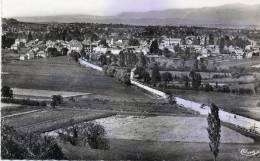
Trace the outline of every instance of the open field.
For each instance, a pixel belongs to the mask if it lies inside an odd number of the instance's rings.
[[[76,101],[66,100],[63,106],[64,107],[69,108],[73,107],[81,109],[85,109],[106,110],[116,111],[127,112],[133,112],[148,113],[146,114],[153,113],[160,113],[179,114],[183,114],[192,115],[196,114],[195,112],[187,109],[183,107],[180,107],[176,105],[169,105],[168,103],[157,101],[157,100],[153,102],[152,101],[148,102],[137,100],[131,101],[133,100],[127,100],[129,101],[115,99],[105,98],[101,96],[93,95],[86,95],[88,96],[83,96],[77,99]]]
[[[214,103],[219,106],[226,111],[248,117],[258,120],[260,120],[260,108],[259,106],[260,98],[259,94],[253,95],[237,95],[229,93],[206,92],[202,91],[186,90],[181,90],[174,89],[170,90],[172,91],[174,95],[182,98],[185,99],[208,105],[212,103]]]
[[[22,106],[18,104],[6,103],[2,103],[1,101],[1,109],[10,109],[20,107]]]
[[[17,95],[29,96],[44,97],[51,97],[53,95],[60,95],[64,97],[69,97],[78,96],[87,95],[91,93],[75,92],[58,91],[46,90],[29,89],[14,88],[12,89],[14,94]]]
[[[125,116],[118,116],[112,116],[112,117],[97,119],[96,122],[104,126],[106,130],[110,148],[106,150],[91,149],[87,144],[85,147],[73,146],[68,143],[60,143],[63,151],[69,159],[75,160],[76,159],[91,159],[96,160],[98,159],[125,160],[129,159],[134,160],[163,160],[188,161],[202,161],[200,160],[210,161],[212,156],[208,144],[206,128],[206,118],[196,117],[187,117],[184,119],[180,117],[147,117]],[[244,136],[232,130],[222,126],[222,136],[218,160],[225,161],[237,160],[244,161],[255,161],[259,160],[259,156],[249,157],[243,156],[239,153],[242,149],[255,150],[259,150],[259,143],[252,143],[252,139]],[[198,142],[199,139],[202,142]]]
[[[231,67],[238,66],[236,67],[241,67],[250,68],[252,66],[259,64],[260,60],[260,57],[255,57],[251,59],[244,59],[240,60],[236,59],[230,59],[229,61],[225,61],[218,63],[218,66],[222,68],[223,69],[229,69]]]
[[[209,142],[207,130],[207,121],[205,117],[183,117],[163,116],[149,117],[127,116],[120,116],[116,116],[95,120],[97,123],[105,127],[107,133],[106,138],[119,139],[141,140],[162,141],[166,141],[189,142]],[[221,143],[253,143],[252,139],[244,136],[226,127],[222,126],[221,129]]]
[[[100,160],[104,159],[107,160],[163,160],[186,161],[212,161],[212,155],[210,151],[208,143],[195,143],[173,142],[146,141],[134,140],[109,139],[110,150],[99,150],[91,149],[88,147],[76,147],[69,144],[61,144],[63,151],[70,160],[83,160],[87,159]],[[219,161],[258,161],[260,156],[250,157],[241,156],[240,151],[245,148],[251,150],[259,150],[259,144],[220,144],[220,152],[218,158]]]
[[[9,74],[2,75],[2,84],[17,88],[34,89],[46,90],[61,91],[80,92],[98,94],[108,96],[116,97],[129,100],[133,99],[150,100],[150,98],[140,91],[134,88],[128,87],[121,84],[114,79],[106,76],[101,72],[95,71],[89,68],[82,67],[78,64],[72,61],[73,60],[68,61],[67,57],[52,57],[54,58],[12,62],[2,66],[2,71]]]
[[[30,113],[11,117],[3,118],[2,119],[2,120],[5,124],[13,126],[15,129],[24,131],[25,132],[45,132],[54,130],[60,128],[75,124],[76,123],[84,121],[87,121],[103,117],[105,117],[113,115],[113,113],[105,113],[95,112],[97,113],[92,112],[90,113],[86,111],[79,111],[71,109],[53,110],[46,109],[42,109],[35,112]]]
[[[21,105],[17,105],[15,106],[11,106],[3,108],[1,106],[1,117],[5,117],[6,116],[15,114],[19,113],[26,112],[34,110],[40,110],[40,108],[39,107],[31,106]]]
[[[2,62],[4,63],[12,61],[18,61],[19,59],[19,54],[17,53],[13,53],[15,52],[9,49],[1,49],[1,54]]]

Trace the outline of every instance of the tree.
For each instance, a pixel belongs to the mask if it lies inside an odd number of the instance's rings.
[[[209,45],[214,45],[214,35],[213,34],[209,34]]]
[[[145,67],[147,63],[146,60],[146,58],[143,53],[140,53],[137,57],[138,60],[137,65],[139,67]]]
[[[163,54],[166,58],[170,58],[172,56],[172,52],[167,48],[164,48],[163,53]]]
[[[139,46],[140,44],[138,40],[133,38],[131,38],[128,43],[129,46]]]
[[[100,59],[101,66],[107,65],[107,60],[106,55],[102,54],[99,59]]]
[[[1,90],[1,96],[4,97],[13,98],[13,90],[8,86],[3,86]]]
[[[60,95],[52,95],[51,107],[54,108],[58,105],[62,103],[63,101],[63,97]]]
[[[1,133],[1,158],[4,159],[20,159],[39,160],[54,159],[58,160],[62,159],[66,159],[60,148],[57,143],[53,138],[46,136],[42,136],[39,134],[29,134],[21,132],[18,133],[14,128],[5,124],[2,124]]]
[[[177,53],[181,52],[181,49],[179,44],[178,43],[175,47],[174,45],[174,51]]]
[[[145,71],[143,74],[143,78],[145,83],[149,83],[151,81],[150,74],[149,73]]]
[[[3,36],[2,34],[2,48],[10,48],[15,42],[15,38],[9,37],[4,34]]]
[[[88,126],[88,132],[87,134],[88,142],[91,147],[91,148],[96,149],[107,149],[109,148],[108,143],[106,139],[104,139],[104,134],[105,136],[106,132],[103,126],[98,124],[93,123],[89,123]]]
[[[70,127],[63,129],[63,132],[59,133],[59,136],[63,141],[68,142],[72,145],[75,146],[81,146],[79,145],[85,146],[87,142],[91,148],[96,149],[109,149],[109,146],[108,141],[104,136],[106,133],[105,128],[101,125],[98,124],[94,122],[90,122],[86,123],[73,125],[74,126]]]
[[[61,52],[63,56],[66,56],[68,51],[69,50],[65,47],[61,49]]]
[[[70,51],[72,52],[68,55],[73,58],[75,62],[78,62],[78,59],[81,57],[79,53],[75,51]]]
[[[213,88],[208,82],[205,86],[205,90],[206,92],[213,91]]]
[[[125,57],[125,52],[121,50],[119,53],[119,66],[123,67],[126,66],[125,59],[126,55]]]
[[[220,53],[223,53],[224,48],[225,44],[225,38],[223,37],[221,37],[219,41],[219,47]]]
[[[127,50],[125,53],[125,65],[128,67],[133,67],[137,64],[138,60],[138,59],[135,53],[131,50]]]
[[[47,52],[49,56],[55,57],[60,55],[60,54],[57,49],[58,48],[51,47],[49,48],[47,48]]]
[[[151,80],[154,86],[157,84],[155,83],[159,83],[157,82],[161,81],[161,76],[159,71],[159,67],[156,63],[152,69],[152,71]]]
[[[176,104],[177,103],[175,99],[175,97],[173,97],[173,95],[171,91],[170,90],[166,90],[165,93],[167,95],[169,104]]]
[[[29,32],[27,38],[28,43],[29,41],[33,40],[33,36],[32,36],[31,32]]]
[[[190,81],[189,77],[185,75],[183,78],[183,79],[185,83],[185,87],[188,88],[189,86],[189,81]]]
[[[202,79],[200,74],[195,72],[196,71],[191,71],[189,75],[191,77],[192,81],[192,87],[196,89],[198,89],[200,87],[201,83],[201,79]]]
[[[144,77],[145,69],[142,67],[136,67],[135,71],[134,72],[135,75],[138,75],[138,79],[140,79],[144,78],[143,75]]]
[[[210,141],[209,145],[211,152],[212,152],[214,161],[216,161],[217,155],[218,157],[219,149],[220,139],[221,135],[220,134],[221,130],[221,126],[219,116],[219,107],[214,104],[211,104],[211,113],[208,114],[208,119],[207,117],[208,122],[208,126],[207,130],[209,135],[209,139]]]
[[[169,82],[173,80],[172,74],[168,72],[166,72],[162,74],[162,81],[164,81],[164,86],[166,87]]]
[[[152,41],[150,48],[150,53],[158,53],[159,51],[159,45],[157,40],[153,40],[155,41]]]
[[[130,85],[131,84],[130,79],[130,74],[127,70],[123,69],[117,69],[116,73],[115,71],[115,76],[118,80],[120,82],[126,85]]]
[[[97,44],[100,45],[101,45],[105,47],[109,47],[107,42],[106,39],[101,39],[99,43]]]

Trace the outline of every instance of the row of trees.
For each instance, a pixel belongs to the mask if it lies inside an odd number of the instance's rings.
[[[104,74],[111,77],[115,77],[118,81],[122,83],[123,84],[128,85],[132,84],[130,82],[130,69],[123,68],[119,68],[114,66],[103,66]]]
[[[221,37],[218,42],[220,51],[222,54],[224,51],[224,47],[227,46],[232,46],[230,45],[240,47],[242,49],[246,49],[244,48],[248,45],[250,45],[250,43],[247,39],[243,39],[243,38],[237,36],[233,39],[232,40],[229,36],[225,35],[226,36]]]
[[[173,81],[174,78],[170,72],[165,72],[161,74],[160,71],[159,67],[157,64],[153,64],[155,65],[151,68],[151,77],[150,74],[145,69],[141,67],[137,67],[134,74],[136,75],[138,79],[144,79],[142,80],[146,83],[150,83],[154,86],[156,86],[156,84],[162,81],[164,82],[164,87],[167,87],[169,82]],[[194,89],[198,89],[201,85],[201,82],[202,78],[200,74],[195,72],[196,71],[191,71],[189,75],[189,77],[184,77],[182,81],[186,82],[185,83],[185,86],[188,87],[190,81],[192,82],[192,86]]]

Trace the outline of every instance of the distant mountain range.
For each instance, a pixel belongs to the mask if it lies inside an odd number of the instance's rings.
[[[54,16],[20,17],[14,17],[20,21],[31,22],[37,22],[35,23],[44,22],[71,23],[78,22],[106,23],[140,25],[187,25],[216,27],[249,26],[260,26],[260,5],[228,4],[230,5],[226,5],[215,7],[192,8],[182,9],[172,9],[155,11],[141,12],[124,12],[114,16],[104,16],[82,15],[60,15]]]

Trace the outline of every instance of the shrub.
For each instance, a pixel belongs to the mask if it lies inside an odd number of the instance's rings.
[[[71,144],[72,145],[77,146],[81,145],[85,146],[88,141],[89,146],[94,149],[109,149],[108,139],[107,141],[104,137],[104,136],[106,132],[105,131],[104,127],[98,124],[93,122],[88,122],[90,123],[85,123],[76,125],[63,129],[63,132],[59,133],[60,138],[64,141],[66,142],[70,142]]]
[[[105,71],[105,75],[112,77],[114,77],[115,71],[116,73],[115,67],[111,66],[107,66],[106,70]]]
[[[4,103],[11,103],[23,105],[36,106],[45,106],[47,105],[45,101],[39,101],[27,99],[17,99],[7,98],[3,98],[0,100]]]
[[[35,160],[48,159],[66,159],[60,148],[57,143],[53,138],[45,136],[43,137],[39,134],[29,134],[21,132],[18,133],[14,128],[7,125],[3,124],[1,134],[1,141],[2,139],[1,146],[1,155],[2,159],[31,159]]]
[[[40,106],[47,106],[47,103],[45,101],[41,101],[40,104]]]
[[[223,89],[222,92],[226,93],[230,93],[230,88],[227,86],[225,85],[221,88]]]
[[[210,92],[208,91],[213,91],[213,87],[209,84],[208,83],[206,84],[204,89],[206,90],[204,91]]]
[[[166,90],[165,93],[168,97],[168,100],[169,104],[176,104],[177,103],[175,98],[170,90]]]
[[[13,98],[13,90],[8,86],[3,86],[1,89],[1,96],[4,97]]]
[[[51,105],[54,109],[55,107],[56,106],[62,103],[63,101],[63,97],[60,95],[52,95],[52,100]]]
[[[115,77],[116,77],[118,81],[124,84],[128,85],[132,84],[130,82],[130,73],[126,71],[128,70],[122,69],[118,69],[115,73]]]

